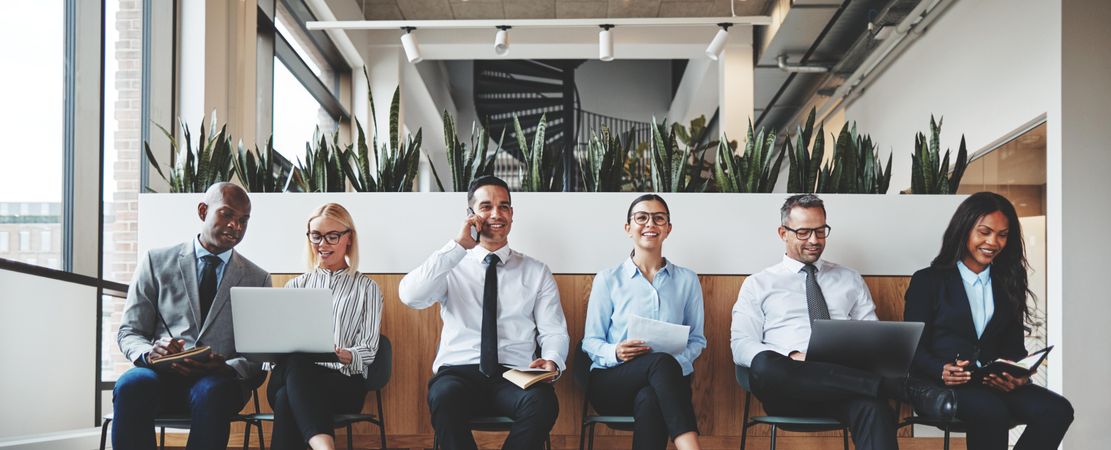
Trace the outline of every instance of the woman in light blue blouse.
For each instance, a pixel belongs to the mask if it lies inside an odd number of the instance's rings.
[[[663,243],[672,230],[668,207],[663,198],[654,194],[645,194],[635,199],[630,206],[624,227],[634,246],[631,256],[617,266],[599,273],[595,277],[589,301],[582,347],[591,360],[589,401],[601,415],[633,415],[635,419],[633,449],[665,449],[669,436],[680,450],[699,449],[698,432],[691,397],[690,377],[694,361],[705,347],[702,289],[695,272],[673,264],[662,256]],[[655,353],[645,340],[629,339],[628,325],[633,316],[690,326],[686,347],[680,354]]]

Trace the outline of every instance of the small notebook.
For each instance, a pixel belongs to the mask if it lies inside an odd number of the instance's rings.
[[[550,380],[556,377],[558,372],[554,371],[550,371],[540,368],[512,368],[503,373],[503,377],[523,389],[526,389],[537,383]]]
[[[211,354],[211,348],[208,346],[199,346],[185,351],[162,357],[150,357],[150,365],[155,368],[163,368],[168,367],[175,362],[182,361],[186,359],[197,361],[205,361],[209,359]]]
[[[979,383],[985,377],[990,374],[1000,374],[1005,372],[1014,377],[1026,377],[1036,371],[1053,347],[1052,345],[1041,350],[1031,353],[1024,358],[1017,361],[1007,361],[1002,359],[998,359],[985,366],[975,369],[972,374],[972,380]]]

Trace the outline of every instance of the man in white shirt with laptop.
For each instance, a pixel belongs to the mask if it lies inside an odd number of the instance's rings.
[[[399,288],[400,301],[411,308],[422,309],[440,303],[443,326],[439,349],[433,365],[434,377],[430,380],[428,398],[433,426],[441,448],[471,450],[477,448],[467,419],[477,416],[510,416],[515,422],[502,448],[525,450],[541,448],[558,415],[558,404],[552,384],[540,383],[524,390],[502,377],[502,373],[512,367],[541,368],[552,371],[563,371],[570,341],[554,276],[544,263],[508,248],[508,237],[513,221],[513,212],[508,185],[497,177],[485,176],[474,180],[468,191],[468,205],[472,213],[462,224],[458,235],[401,280]],[[477,231],[478,241],[472,235],[472,228]]]
[[[886,378],[874,373],[830,363],[806,361],[812,322],[818,319],[857,320],[877,320],[874,303],[862,276],[854,270],[820,259],[832,227],[827,224],[824,203],[814,194],[800,194],[788,198],[781,209],[781,225],[777,230],[787,249],[781,262],[747,278],[744,282],[732,311],[731,346],[734,362],[750,369],[751,389],[769,414],[799,416],[824,416],[837,418],[849,427],[857,449],[897,449],[895,416],[887,399],[898,399],[912,403],[921,414],[952,418],[956,401],[951,390],[936,387],[908,377]]]

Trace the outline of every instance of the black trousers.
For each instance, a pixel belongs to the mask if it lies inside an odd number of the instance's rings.
[[[498,374],[488,378],[480,372],[478,365],[461,365],[457,366],[442,366],[430,381],[428,398],[432,424],[441,447],[446,450],[472,450],[477,449],[468,420],[474,416],[509,416],[515,421],[502,448],[508,450],[536,450],[542,448],[558,415],[558,402],[552,385],[548,383],[537,383],[525,391]]]
[[[267,390],[269,401],[274,412],[274,423],[271,446],[275,450],[295,449],[304,450],[310,437],[320,434],[334,435],[332,416],[338,413],[356,413],[361,411],[366,394],[363,377],[359,376],[348,376],[338,371],[318,365],[298,355],[292,355],[282,362],[273,370]]]
[[[896,417],[889,403],[880,393],[881,376],[872,373],[829,363],[796,361],[773,351],[763,351],[755,357],[750,368],[752,393],[758,397],[768,413],[778,415],[807,416],[821,416],[837,418],[847,424],[857,449],[894,450],[898,448],[896,436]]]
[[[1015,446],[1014,450],[1052,450],[1058,447],[1074,417],[1072,406],[1067,399],[1042,387],[1029,384],[1007,393],[1001,392],[983,385],[969,385],[955,387],[958,401],[957,417],[968,424],[967,443],[968,449],[985,450],[1005,450],[1008,445],[1008,432],[1012,420],[1028,425]]]
[[[697,425],[691,398],[690,378],[682,376],[682,368],[673,356],[665,353],[652,353],[635,358],[612,368],[592,370],[590,374],[590,402],[599,413],[609,415],[634,415],[635,421],[632,448],[638,450],[661,450],[667,447],[668,437],[673,438],[691,431],[697,432]]]

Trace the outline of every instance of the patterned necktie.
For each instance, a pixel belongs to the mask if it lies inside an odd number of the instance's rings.
[[[498,355],[497,342],[498,338],[497,321],[498,302],[497,295],[498,288],[497,283],[497,265],[501,260],[496,254],[490,253],[484,260],[487,266],[484,288],[480,352],[480,371],[488,377],[496,374],[498,365]]]
[[[812,322],[818,319],[830,319],[830,314],[823,294],[820,287],[817,282],[816,277],[817,268],[812,264],[806,264],[802,270],[807,273],[805,288],[809,318]]]
[[[201,324],[203,325],[211,308],[215,296],[217,291],[217,269],[222,262],[219,257],[210,254],[202,257],[202,271],[198,290],[200,298],[201,318]]]

